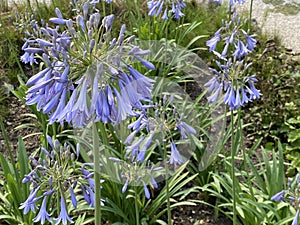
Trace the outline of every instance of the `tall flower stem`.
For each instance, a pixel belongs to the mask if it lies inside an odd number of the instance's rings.
[[[101,194],[100,175],[100,163],[99,144],[99,137],[98,133],[97,124],[95,123],[94,122],[92,127],[93,133],[93,143],[94,169],[95,191],[95,202],[94,200],[95,206],[95,217],[94,215],[96,225],[101,225]]]
[[[235,142],[234,121],[234,117],[232,109],[231,112],[231,165],[232,183],[233,201],[233,225],[236,225],[236,193],[235,184],[236,186],[235,180],[236,182],[235,175],[235,153],[236,155],[235,148]]]
[[[167,209],[168,225],[171,225],[171,214],[170,197],[169,180],[169,170],[167,161],[165,161],[165,165],[166,181],[166,199]],[[164,159],[167,159],[167,152],[165,142],[164,143]]]
[[[105,3],[106,2],[102,1],[102,5],[103,15],[106,16],[107,16],[106,13],[106,8]]]
[[[251,27],[252,16],[253,6],[253,0],[251,0],[250,3],[250,12],[249,17],[248,28],[250,31]]]
[[[168,170],[167,166],[168,168],[167,164],[168,165],[166,162],[165,166],[166,164],[165,168],[166,166],[166,174],[167,172],[166,179],[166,193],[167,197],[166,195],[167,200],[166,198],[167,202],[167,213],[168,221],[168,225],[171,225],[171,213],[170,198],[169,182],[168,178],[169,180],[168,175]]]
[[[139,221],[140,223],[139,214],[138,199],[138,193],[137,186],[135,186],[135,207],[136,221],[136,225],[138,225],[140,224]]]

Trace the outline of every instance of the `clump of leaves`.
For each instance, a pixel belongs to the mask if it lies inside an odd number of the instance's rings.
[[[263,95],[261,100],[255,102],[245,114],[245,120],[251,124],[248,128],[248,134],[258,137],[264,137],[264,139],[266,146],[272,147],[274,140],[280,140],[284,146],[291,140],[290,135],[293,126],[288,121],[299,116],[300,102],[299,96],[300,92],[300,62],[292,51],[281,46],[279,40],[273,39],[261,43],[254,60],[254,72],[259,80],[258,84],[258,88]]]

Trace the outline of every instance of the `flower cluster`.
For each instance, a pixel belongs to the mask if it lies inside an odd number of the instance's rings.
[[[257,42],[254,38],[256,36],[255,34],[251,35],[247,32],[241,28],[243,24],[240,17],[234,12],[232,16],[230,21],[223,21],[223,26],[215,32],[214,37],[207,41],[206,44],[209,48],[209,50],[216,54],[220,58],[226,60],[228,51],[232,45],[234,51],[230,57],[234,57],[237,60],[243,59],[247,55],[254,50]],[[222,52],[220,53],[216,51],[216,47],[219,42],[224,42],[224,46]]]
[[[91,4],[96,4],[100,2],[100,0],[91,0],[90,3]],[[112,0],[103,0],[108,3],[112,3]]]
[[[89,2],[85,2],[82,7],[82,12],[78,11],[75,20],[64,18],[59,9],[55,10],[57,17],[51,18],[50,22],[57,25],[54,29],[48,25],[41,27],[36,26],[37,33],[30,34],[23,47],[25,53],[21,58],[24,63],[35,62],[35,57],[43,61],[44,68],[28,80],[27,85],[29,87],[26,98],[27,105],[37,104],[37,109],[49,115],[49,123],[58,122],[62,124],[66,121],[75,127],[82,127],[91,121],[101,121],[105,123],[118,123],[123,120],[129,115],[135,115],[134,109],[140,109],[145,101],[150,99],[154,81],[146,77],[130,65],[135,61],[141,62],[147,69],[154,69],[153,64],[143,58],[151,52],[143,49],[133,44],[134,36],[125,38],[126,25],[121,26],[118,38],[112,38],[111,33],[114,15],[105,16],[102,21],[99,12],[90,12],[94,9]]]
[[[275,201],[279,201],[290,202],[291,205],[296,209],[296,213],[291,225],[298,225],[299,216],[300,208],[300,174],[298,173],[295,177],[294,179],[289,178],[288,181],[288,188],[287,190],[283,190],[277,193],[273,196],[272,195],[271,200]]]
[[[235,4],[233,3],[244,4],[245,2],[245,0],[230,0],[229,3],[230,7],[231,7]],[[210,2],[214,2],[218,4],[222,4],[222,0],[210,0]]]
[[[121,178],[126,181],[125,182],[122,188],[122,193],[125,193],[127,190],[129,185],[133,186],[137,186],[142,185],[144,190],[145,197],[148,199],[150,198],[150,194],[149,190],[147,186],[148,184],[153,188],[158,188],[157,181],[156,183],[155,176],[156,178],[158,172],[163,170],[163,168],[161,167],[155,167],[149,160],[146,166],[143,166],[139,163],[134,161],[130,161],[130,157],[128,157],[128,161],[124,161],[120,159],[114,157],[110,157],[110,161],[116,162],[119,167],[119,171],[121,171]]]
[[[168,18],[169,5],[170,3],[168,0],[150,0],[152,1],[148,1],[147,4],[149,11],[148,15],[151,16],[156,16],[156,17],[162,14],[162,17],[160,17],[164,20],[167,20]],[[182,1],[184,0],[171,0],[171,12],[173,14],[176,19],[178,19],[184,15],[181,10],[186,7],[186,4]]]
[[[231,21],[224,21],[222,27],[215,33],[214,37],[207,41],[207,45],[210,51],[214,53],[217,57],[216,61],[217,68],[210,68],[210,69],[214,76],[210,81],[205,84],[208,89],[209,96],[207,101],[215,103],[224,92],[225,94],[223,100],[225,104],[229,106],[231,110],[235,110],[249,102],[250,102],[254,99],[260,98],[261,94],[259,90],[257,90],[254,84],[258,81],[254,75],[248,75],[248,69],[251,65],[251,63],[247,63],[246,56],[253,51],[256,45],[257,41],[254,39],[255,35],[251,35],[241,28],[242,24],[239,16],[233,12]],[[215,49],[223,42],[223,49],[220,53]]]
[[[144,109],[137,118],[136,120],[128,125],[128,129],[132,129],[132,133],[128,136],[124,142],[126,144],[127,154],[134,158],[138,162],[144,162],[146,157],[146,153],[149,148],[151,143],[157,138],[162,139],[160,140],[167,145],[169,141],[170,150],[170,154],[168,162],[172,165],[176,166],[181,164],[184,162],[183,158],[179,152],[175,143],[176,138],[180,139],[182,143],[189,140],[190,135],[194,135],[197,133],[196,130],[185,122],[184,121],[184,114],[177,111],[173,104],[174,96],[168,97],[164,95],[163,99],[151,108]],[[144,131],[147,134],[139,136],[138,140],[133,141],[134,137],[139,133]]]
[[[21,204],[20,209],[24,209],[24,215],[31,211],[35,212],[36,209],[39,208],[39,212],[33,220],[34,222],[38,222],[44,224],[46,220],[51,221],[56,221],[56,224],[67,224],[67,221],[73,222],[71,218],[69,217],[66,205],[68,197],[70,199],[74,208],[77,208],[77,203],[76,192],[82,192],[85,200],[92,208],[94,205],[94,184],[93,173],[86,167],[93,167],[93,164],[84,164],[80,166],[76,159],[77,158],[76,154],[71,153],[70,146],[65,144],[61,145],[58,140],[52,140],[52,137],[46,136],[51,149],[50,151],[42,147],[42,154],[39,160],[37,160],[30,156],[31,163],[33,170],[23,178],[23,183],[31,183],[32,189],[26,201]],[[60,204],[60,213],[54,211],[51,213],[47,212],[47,204],[55,204],[59,198]],[[42,204],[38,207],[38,203],[42,198]],[[52,215],[58,214],[56,218],[51,218]]]

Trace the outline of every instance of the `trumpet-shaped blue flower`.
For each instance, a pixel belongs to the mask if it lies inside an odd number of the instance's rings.
[[[24,214],[26,214],[31,210],[33,212],[35,212],[36,204],[36,202],[40,199],[36,197],[38,190],[39,192],[40,186],[39,186],[36,188],[32,189],[26,201],[20,205],[19,209],[24,209]]]
[[[216,32],[213,38],[212,38],[206,42],[206,44],[209,48],[210,51],[215,51],[217,44],[221,39],[221,36],[219,32]]]
[[[279,192],[270,198],[272,199],[270,200],[277,201],[282,201],[286,198],[285,197],[286,190],[283,190]]]
[[[175,166],[177,165],[181,165],[184,162],[180,154],[177,149],[176,145],[173,140],[171,143],[171,155],[169,161],[169,163]]]
[[[33,220],[33,222],[41,222],[39,223],[44,224],[46,220],[51,221],[50,218],[50,214],[47,213],[46,202],[47,197],[46,195],[43,199],[42,206],[41,204],[40,210],[38,214]]]
[[[298,225],[299,213],[299,209],[298,209],[294,218],[291,225]]]
[[[144,190],[145,197],[148,199],[150,198],[150,193],[145,182],[142,180],[142,182]]]
[[[213,38],[207,42],[207,45],[215,54],[219,59],[215,61],[218,68],[210,68],[210,70],[214,75],[205,85],[208,89],[209,96],[207,101],[215,103],[224,95],[223,102],[229,106],[230,110],[235,110],[249,102],[250,102],[254,99],[260,98],[261,94],[259,90],[255,87],[255,83],[259,81],[252,75],[247,75],[247,70],[251,64],[245,63],[243,59],[252,51],[253,51],[257,41],[253,39],[254,35],[250,36],[243,29],[238,29],[240,21],[236,14],[234,14],[231,22],[224,22],[223,27],[218,30]],[[215,52],[216,43],[221,39],[221,33],[231,29],[228,29],[234,24],[233,30],[222,39],[225,41],[225,46],[223,49],[222,53]],[[235,48],[234,52],[228,52],[229,46],[233,44]],[[228,53],[232,53],[229,57]]]
[[[68,222],[73,223],[73,220],[69,217],[66,207],[65,202],[65,200],[62,194],[61,196],[60,213],[58,218],[56,219],[56,223],[55,223],[56,225],[62,223],[63,225],[67,225]]]

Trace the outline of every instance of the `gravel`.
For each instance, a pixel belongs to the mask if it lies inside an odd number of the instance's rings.
[[[288,48],[292,49],[296,53],[300,53],[300,11],[297,14],[293,15],[292,14],[288,15],[283,14],[284,10],[284,6],[287,4],[300,4],[300,3],[300,0],[292,0],[286,1],[281,4],[276,5],[263,3],[263,0],[253,0],[253,18],[257,21],[263,32],[267,34],[272,38],[276,35],[281,39],[283,45]],[[246,4],[239,7],[239,10],[250,10],[250,1],[246,0]],[[294,9],[297,10],[296,5]],[[300,5],[299,5],[299,9],[300,9]]]

